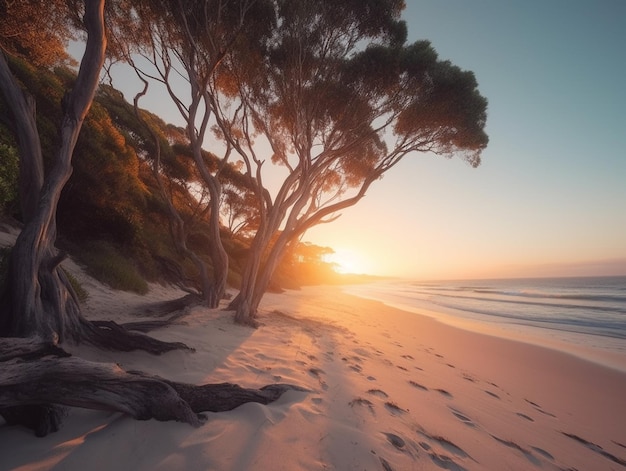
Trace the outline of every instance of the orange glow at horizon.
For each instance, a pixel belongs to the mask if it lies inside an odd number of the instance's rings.
[[[326,257],[325,261],[335,265],[335,271],[342,274],[371,274],[372,270],[371,261],[355,250],[343,248],[333,249],[334,252]]]

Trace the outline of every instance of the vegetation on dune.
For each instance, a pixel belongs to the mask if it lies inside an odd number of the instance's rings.
[[[11,353],[0,361],[0,385],[23,377],[0,395],[0,413],[10,423],[24,424],[43,434],[57,429],[70,391],[90,393],[78,402],[84,406],[126,411],[137,418],[179,419],[197,425],[202,422],[196,414],[216,402],[208,388],[175,383],[135,372],[126,374],[113,364],[113,377],[105,366],[70,358],[55,345],[59,342],[87,343],[119,352],[140,349],[156,354],[189,347],[181,343],[161,341],[110,321],[92,321],[83,316],[75,281],[60,267],[68,248],[87,264],[90,271],[113,286],[145,293],[147,280],[167,279],[198,295],[208,307],[217,307],[229,280],[241,288],[230,304],[237,322],[254,325],[258,306],[267,289],[331,280],[332,266],[323,260],[329,250],[299,243],[304,233],[315,225],[334,221],[341,211],[359,202],[371,186],[408,154],[459,155],[475,167],[488,141],[485,131],[487,101],[480,95],[474,75],[440,59],[427,40],[407,45],[406,26],[400,16],[405,2],[394,0],[370,2],[323,0],[203,0],[77,1],[53,0],[46,2],[0,2],[0,156],[0,210],[20,220],[23,229],[8,254],[0,296],[0,353]],[[144,85],[130,105],[118,91],[99,82],[107,58],[127,63]],[[181,130],[140,108],[141,99],[154,82],[162,85],[186,124]],[[271,385],[258,392],[226,384],[219,394],[228,398],[226,408],[251,400],[274,400],[291,386]],[[85,37],[85,49],[75,74],[63,46],[74,36]],[[46,380],[49,364],[64,381],[47,383],[43,393],[29,384]],[[278,167],[285,178],[272,190],[266,183],[266,171]],[[135,380],[139,376],[163,394],[146,396]],[[188,86],[181,94],[173,84],[172,77],[179,74]],[[203,148],[211,134],[217,143],[210,152]],[[148,69],[136,66],[137,53],[148,63]],[[258,141],[271,145],[271,155],[257,145]],[[199,408],[186,406],[200,394]],[[60,358],[44,360],[52,352]],[[74,382],[79,367],[81,380]]]
[[[92,276],[114,288],[141,293],[147,292],[147,281],[181,283],[190,288],[198,288],[197,271],[192,263],[175,250],[166,208],[151,169],[154,145],[133,111],[133,107],[118,90],[103,85],[98,92],[76,146],[73,172],[60,198],[57,216],[61,247],[66,249],[85,265]],[[161,174],[166,182],[173,201],[189,227],[189,245],[211,264],[206,248],[206,221],[202,214],[204,207],[196,198],[192,185],[197,179],[184,131],[165,122],[152,113],[142,110],[142,114],[160,134],[162,154]],[[75,73],[64,67],[38,69],[19,59],[13,59],[14,70],[20,82],[30,87],[39,109],[45,111],[37,115],[37,125],[41,135],[43,152],[47,162],[53,158],[64,87],[75,79]],[[221,173],[225,189],[222,236],[231,261],[228,283],[236,288],[241,280],[241,272],[249,243],[247,237],[255,222],[254,206],[246,191],[245,178],[231,165]],[[9,110],[4,105],[0,109],[0,214],[18,221],[22,219],[19,208],[17,187],[18,173],[18,149],[11,134]],[[277,273],[271,289],[294,288],[302,285],[329,282],[341,282],[341,277],[322,259],[329,248],[320,248],[318,256],[301,256],[298,251],[312,251],[303,245],[301,249],[295,248]],[[209,166],[217,166],[216,157],[207,152],[204,156]]]

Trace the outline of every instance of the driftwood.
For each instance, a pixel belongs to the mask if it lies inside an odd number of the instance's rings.
[[[276,400],[287,390],[307,391],[297,386],[282,384],[269,385],[260,389],[247,389],[230,383],[195,385],[175,382],[141,372],[125,371],[116,364],[92,362],[71,356],[60,348],[35,338],[27,339],[16,339],[2,338],[0,342],[0,413],[9,424],[19,424],[32,428],[39,437],[58,429],[65,414],[64,406],[121,412],[139,420],[157,419],[162,421],[175,420],[198,426],[206,419],[200,412],[218,412],[231,410],[247,402],[267,404]]]

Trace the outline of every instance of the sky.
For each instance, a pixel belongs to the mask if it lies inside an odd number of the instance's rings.
[[[424,279],[447,279],[606,275],[626,275],[626,88],[623,84],[626,73],[626,0],[511,0],[408,0],[403,17],[408,26],[409,42],[428,38],[441,58],[475,73],[481,94],[489,100],[487,129],[491,142],[482,156],[482,165],[475,169],[457,157],[450,159],[424,154],[409,155],[369,189],[366,197],[332,223],[312,228],[302,240],[335,249],[334,259],[344,271]],[[171,123],[180,121],[169,100],[162,98],[141,104]],[[128,77],[113,83],[131,99],[140,87]]]
[[[358,205],[348,209],[337,221],[311,230],[303,239],[336,250],[335,260],[349,271],[425,279],[439,279],[607,275],[626,274],[626,89],[624,82],[626,75],[626,2],[619,0],[543,0],[503,2],[499,0],[409,0],[403,17],[408,24],[409,42],[428,38],[441,58],[475,73],[481,94],[489,100],[487,129],[491,141],[476,170],[458,158],[447,159],[431,155],[411,155],[376,183]]]

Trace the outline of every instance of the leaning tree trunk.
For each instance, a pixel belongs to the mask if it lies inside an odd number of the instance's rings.
[[[37,333],[47,339],[76,339],[81,336],[80,310],[75,296],[59,266],[62,259],[54,247],[56,236],[56,211],[60,194],[72,171],[71,160],[74,147],[83,122],[93,100],[103,62],[106,45],[103,16],[104,0],[98,1],[86,1],[84,21],[88,34],[86,49],[73,90],[63,98],[64,116],[61,124],[60,135],[61,142],[56,161],[46,179],[42,182],[34,169],[43,168],[40,147],[34,149],[29,137],[22,132],[18,132],[18,143],[20,150],[20,186],[23,194],[26,188],[36,201],[36,205],[29,201],[24,214],[25,226],[18,238],[11,254],[8,280],[2,300],[3,314],[1,335],[25,336]],[[11,80],[3,80],[0,86],[12,109],[17,128],[33,130],[28,134],[36,134],[35,108],[34,100],[27,98],[11,76]],[[0,64],[4,76],[11,75],[4,57]]]
[[[190,127],[188,134],[192,148],[194,160],[201,176],[208,188],[210,197],[209,232],[209,252],[213,267],[214,280],[209,292],[203,293],[210,308],[217,308],[220,301],[225,295],[229,265],[229,259],[222,243],[220,231],[220,214],[221,186],[217,175],[212,175],[205,163],[202,153],[202,142],[199,137],[205,134],[204,130],[208,121],[208,112],[204,117],[201,131],[197,135],[195,130]],[[198,100],[190,108],[190,123],[195,122]],[[198,87],[196,81],[192,79],[192,86]],[[191,93],[200,96],[197,91]]]
[[[177,251],[185,257],[192,261],[197,268],[200,281],[200,291],[204,300],[209,307],[215,307],[213,300],[215,290],[209,278],[207,266],[206,262],[199,257],[196,252],[190,249],[187,244],[188,234],[185,222],[176,208],[173,202],[174,198],[173,194],[168,193],[163,183],[160,170],[161,166],[161,148],[159,136],[152,127],[141,115],[139,108],[139,101],[148,91],[149,82],[143,78],[134,64],[132,57],[127,59],[136,72],[139,80],[143,82],[144,86],[143,90],[136,94],[133,101],[135,116],[150,134],[155,144],[155,155],[153,161],[152,171],[160,193],[166,205],[170,226],[172,239]],[[187,287],[182,286],[184,290]],[[182,279],[180,284],[183,285]]]
[[[210,231],[209,246],[213,268],[214,279],[213,308],[218,307],[220,300],[224,297],[226,290],[229,266],[229,261],[228,256],[222,242],[220,218],[221,185],[217,180],[216,176],[213,182],[209,185],[209,189],[211,197],[210,226]]]
[[[235,310],[235,322],[240,324],[257,326],[256,319],[260,303],[268,287],[275,270],[284,256],[287,246],[298,234],[298,214],[307,202],[309,193],[307,189],[309,185],[302,185],[299,192],[286,200],[276,201],[267,216],[267,226],[260,228],[255,236],[246,265],[242,282],[242,287],[236,299],[228,307]],[[271,244],[272,235],[276,233],[282,220],[281,216],[292,203],[295,202],[285,223],[285,227],[275,241]]]
[[[264,245],[261,241],[262,235],[258,231],[250,248],[249,254],[243,271],[240,291],[230,304],[229,309],[234,310],[235,314],[234,321],[239,324],[255,326],[256,309],[252,305],[252,299],[261,267],[262,257],[262,253]]]
[[[262,266],[258,263],[255,277],[248,281],[246,292],[242,291],[236,305],[235,320],[238,323],[250,325],[256,325],[256,318],[258,314],[258,309],[261,301],[268,288],[276,269],[284,256],[288,244],[294,237],[289,235],[286,229],[274,244],[270,250],[266,260]]]
[[[56,235],[56,212],[61,191],[72,173],[71,158],[82,124],[93,100],[98,83],[106,46],[104,23],[104,0],[85,0],[84,22],[88,35],[85,51],[73,89],[66,94],[63,100],[63,117],[60,130],[60,148],[51,169],[44,179],[42,155],[37,132],[34,100],[23,91],[14,79],[4,55],[0,54],[0,87],[13,113],[17,133],[20,156],[20,177],[21,193],[34,194],[23,204],[24,227],[17,239],[10,256],[8,276],[0,298],[0,337],[25,337],[35,335],[54,342],[73,341],[84,341],[103,347],[122,350],[142,349],[155,353],[186,347],[179,343],[167,343],[137,334],[128,333],[113,323],[99,324],[87,321],[82,315],[77,298],[60,264],[64,257],[55,247]]]

